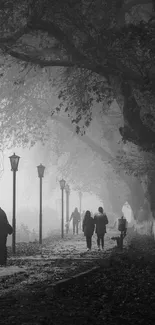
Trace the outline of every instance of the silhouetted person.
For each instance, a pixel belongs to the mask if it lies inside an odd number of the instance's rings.
[[[86,238],[87,250],[91,250],[92,242],[92,238],[94,231],[95,226],[94,224],[94,220],[91,216],[91,214],[89,210],[87,210],[84,217],[82,227],[83,233],[84,231],[84,236],[86,236]]]
[[[98,250],[100,250],[100,242],[102,246],[102,250],[104,247],[104,236],[106,232],[106,225],[108,224],[108,220],[107,216],[102,207],[100,207],[98,208],[98,212],[99,213],[95,214],[94,218],[94,222],[96,226],[97,242]]]
[[[7,249],[6,245],[7,239],[8,234],[12,235],[13,229],[11,225],[10,225],[7,219],[7,217],[4,211],[0,208],[0,265],[6,266],[7,258]]]
[[[80,217],[80,213],[79,213],[77,208],[75,208],[74,212],[71,214],[70,221],[73,220],[73,234],[75,234],[75,230],[77,235],[78,233],[78,226],[80,221],[81,215]]]
[[[118,230],[122,232],[123,236],[123,238],[126,236],[128,223],[125,217],[122,215],[121,220],[122,222],[123,220],[123,225],[119,225],[121,226],[117,228],[120,228]]]

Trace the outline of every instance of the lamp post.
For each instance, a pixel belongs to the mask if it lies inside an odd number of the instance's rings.
[[[79,203],[79,208],[80,212],[79,210],[80,214],[80,230],[82,228],[81,226],[82,224],[81,223],[81,219],[82,205],[82,193],[83,192],[79,191],[79,201],[80,205]]]
[[[10,158],[11,167],[11,171],[13,171],[13,212],[12,225],[13,229],[12,240],[12,251],[15,256],[16,250],[16,173],[18,170],[18,166],[20,157],[14,154],[8,158]]]
[[[70,188],[68,184],[67,183],[65,187],[66,195],[66,234],[68,234],[69,226],[68,228],[69,216],[69,202]]]
[[[44,167],[41,163],[38,167],[37,165],[38,172],[38,176],[40,179],[40,205],[39,220],[39,244],[42,244],[42,178],[44,177],[45,165]]]
[[[65,237],[64,236],[64,193],[65,185],[66,183],[64,179],[63,179],[61,180],[60,181],[60,187],[62,191],[62,218],[61,222],[62,220],[61,227],[61,238]]]

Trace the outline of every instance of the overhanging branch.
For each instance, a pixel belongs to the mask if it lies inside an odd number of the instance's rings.
[[[116,75],[121,74],[125,80],[132,80],[136,82],[142,86],[144,82],[139,74],[136,73],[129,68],[124,66],[121,61],[115,58],[111,58],[111,59],[107,57],[107,66],[96,64],[92,62],[90,62],[88,58],[77,49],[74,45],[69,39],[67,35],[54,23],[52,22],[48,22],[41,20],[37,21],[35,21],[30,23],[29,27],[33,30],[40,30],[46,32],[51,36],[55,38],[64,45],[69,54],[72,56],[72,61],[75,63],[73,64],[92,71],[103,76],[108,79],[110,74],[112,75]]]
[[[40,21],[34,21],[30,23],[29,24],[30,29],[33,30],[39,30],[48,33],[48,35],[53,37],[63,44],[64,44],[66,49],[68,50],[70,54],[72,54],[73,59],[79,60],[83,60],[82,61],[87,59],[87,57],[79,52],[72,42],[70,41],[68,37],[59,27],[59,26],[52,22],[47,22],[43,20],[38,20]]]
[[[3,37],[0,37],[0,47],[1,45],[3,46],[5,44],[13,44],[21,37],[25,34],[27,34],[30,30],[27,25],[25,26],[11,35]]]
[[[128,81],[129,80],[133,81],[140,85],[144,85],[144,81],[138,74],[133,72],[133,71],[126,67],[125,67],[119,63],[119,67],[121,67],[122,71],[117,70],[116,66],[109,63],[109,66],[96,65],[88,62],[89,61],[83,60],[85,61],[71,60],[73,61],[65,60],[56,60],[52,59],[50,60],[42,59],[36,56],[32,55],[32,52],[30,55],[18,52],[10,49],[11,48],[5,47],[5,52],[15,58],[22,61],[28,62],[33,64],[38,65],[42,68],[45,67],[77,67],[86,69],[102,76],[108,79],[110,75],[116,75],[114,76],[122,75],[123,79]],[[39,52],[38,55],[39,57]]]
[[[28,62],[33,64],[38,65],[43,68],[44,67],[52,66],[59,67],[72,67],[76,65],[72,62],[65,60],[56,60],[50,59],[52,60],[41,59],[36,56],[33,56],[22,53],[17,52],[13,50],[8,49],[6,50],[7,54],[8,54],[17,59],[23,61]]]
[[[25,33],[29,30],[41,30],[45,32],[49,33],[49,35],[56,38],[60,42],[64,45],[71,59],[66,60],[50,59],[42,58],[42,53],[38,52],[30,53],[30,54],[19,52],[16,50],[14,50],[5,44],[0,45],[3,51],[7,53],[13,57],[19,60],[25,61],[30,63],[38,65],[41,67],[55,66],[60,67],[75,67],[75,66],[89,70],[98,74],[108,79],[110,75],[119,76],[121,75],[124,80],[129,81],[133,81],[142,86],[144,83],[143,77],[133,71],[129,68],[124,66],[120,60],[113,58],[107,57],[106,65],[92,62],[83,54],[76,48],[72,42],[64,32],[56,24],[52,22],[48,22],[41,20],[37,21],[30,22],[28,26],[24,28],[14,35],[14,41],[18,37]],[[51,50],[51,56],[52,54],[52,48]]]

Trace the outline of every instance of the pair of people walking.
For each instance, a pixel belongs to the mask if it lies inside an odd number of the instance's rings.
[[[94,218],[91,217],[91,214],[89,210],[86,211],[83,221],[83,226],[82,224],[84,235],[86,238],[87,250],[91,250],[92,244],[92,238],[94,231],[94,229],[97,235],[97,243],[98,249],[99,251],[101,246],[103,250],[104,248],[104,238],[106,231],[106,225],[108,224],[108,220],[107,216],[102,207],[100,207],[98,208],[98,212],[99,213],[95,214]]]

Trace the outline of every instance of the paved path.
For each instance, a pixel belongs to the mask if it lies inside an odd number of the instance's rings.
[[[91,260],[100,259],[102,255],[106,253],[107,251],[115,246],[115,243],[109,238],[114,234],[110,232],[110,233],[105,236],[105,252],[98,252],[96,242],[96,235],[93,236],[92,245],[92,251],[87,253],[86,248],[86,243],[85,238],[82,233],[78,235],[69,235],[64,237],[64,239],[54,239],[52,237],[49,243],[43,244],[41,250],[40,254],[38,254],[27,256],[17,256],[8,258],[8,267],[0,267],[0,277],[10,276],[11,275],[24,272],[28,267],[28,270],[36,268],[41,267],[47,262],[51,262],[53,266],[59,264],[60,268],[60,260],[64,260],[68,261],[70,259],[73,261],[77,260],[82,262],[82,260]]]
[[[52,243],[50,244],[46,247],[42,249],[42,254],[43,256],[47,256],[51,258],[54,258],[55,256],[59,257],[63,257],[67,258],[72,257],[70,258],[79,257],[86,253],[86,241],[83,233],[78,235],[73,236],[69,236],[63,240],[60,240],[56,243]],[[115,246],[115,245],[114,241],[109,238],[113,236],[112,232],[111,234],[106,234],[105,239],[105,250],[109,249]],[[92,256],[97,253],[96,235],[93,236],[92,245],[92,251],[88,253],[91,257]]]
[[[70,235],[62,240],[63,239],[58,239],[51,238],[48,242],[43,244],[41,250],[40,254],[29,256],[17,256],[8,258],[8,266],[5,268],[0,268],[0,295],[8,294],[12,291],[28,290],[29,291],[31,287],[39,286],[44,282],[51,284],[65,278],[73,276],[79,273],[90,269],[94,265],[96,265],[103,255],[109,255],[108,251],[115,246],[115,242],[110,239],[115,233],[109,232],[105,237],[105,248],[104,252],[97,252],[96,235],[93,236],[92,251],[87,253],[85,238],[82,233],[74,236]],[[2,280],[5,276],[5,281]]]
[[[86,241],[84,236],[83,233],[81,233],[77,235],[69,235],[64,237],[64,239],[54,239],[53,241],[51,237],[51,240],[47,243],[42,245],[41,253],[34,256],[30,256],[26,257],[27,256],[19,257],[13,257],[9,260],[14,260],[23,258],[24,259],[49,259],[72,258],[82,258],[82,256],[86,256],[91,258],[95,257],[97,253],[98,256],[98,253],[96,241],[96,237],[95,233],[92,239],[92,248],[91,252],[87,252],[86,249]],[[105,236],[105,251],[106,251],[114,247],[116,244],[111,238],[116,232],[109,231]]]

